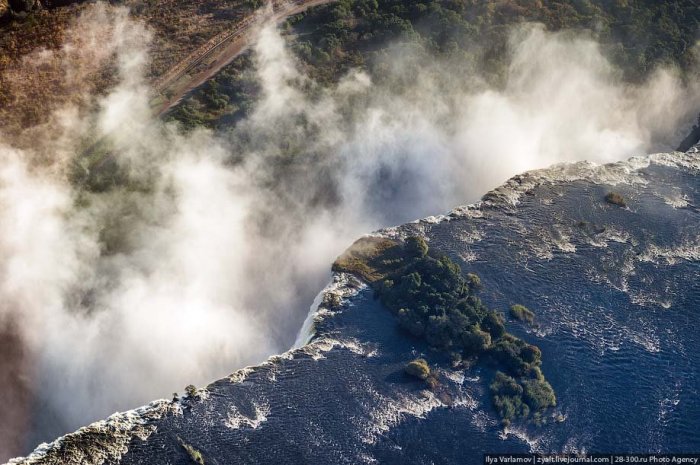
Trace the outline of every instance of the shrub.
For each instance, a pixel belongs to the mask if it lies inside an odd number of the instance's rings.
[[[528,405],[523,402],[521,397],[511,396],[497,396],[492,397],[492,402],[497,411],[502,419],[508,421],[508,425],[513,420],[517,418],[526,418],[530,412]]]
[[[494,339],[498,339],[506,334],[505,328],[503,323],[503,319],[502,315],[493,311],[489,311],[486,315],[481,324],[484,329],[489,332]]]
[[[492,339],[490,334],[484,331],[478,326],[474,325],[462,334],[461,341],[464,348],[465,352],[471,355],[479,355],[490,347]]]
[[[622,195],[618,193],[614,192],[609,192],[605,197],[606,202],[623,208],[627,206],[626,202]]]
[[[191,384],[185,387],[185,391],[188,397],[193,398],[198,396],[198,391],[196,387]]]
[[[452,341],[450,331],[449,321],[445,315],[431,315],[428,319],[428,324],[425,335],[428,343],[436,347],[446,348],[452,346]]]
[[[519,417],[524,418],[532,411],[536,412],[535,422],[541,422],[541,412],[545,409],[556,405],[556,397],[550,384],[542,378],[537,377],[533,379],[517,379],[499,371],[490,386],[494,406],[502,418],[509,421]]]
[[[469,288],[472,293],[476,293],[480,290],[482,286],[481,281],[479,276],[473,273],[468,273],[466,276],[467,281]]]
[[[521,396],[523,393],[523,387],[513,377],[509,376],[502,372],[498,371],[490,387],[491,391],[494,395],[509,396]]]
[[[421,319],[410,309],[404,309],[399,309],[398,316],[399,326],[407,331],[416,337],[420,337],[424,335],[425,331],[425,325]]]
[[[520,358],[525,362],[530,365],[538,365],[541,361],[541,350],[536,346],[529,344],[521,348],[520,353]]]
[[[185,443],[182,439],[178,437],[178,440],[183,448],[186,452],[191,460],[193,462],[199,465],[205,465],[205,461],[201,452],[189,444]]]
[[[522,305],[517,304],[510,307],[510,314],[515,318],[521,321],[529,322],[530,324],[534,322],[535,314],[529,309]]]
[[[413,236],[406,239],[406,249],[408,254],[413,257],[419,257],[421,258],[426,256],[429,249],[427,244],[425,240],[421,237]]]
[[[525,360],[522,353],[523,349],[529,345],[521,340],[508,334],[498,340],[493,346],[490,352],[494,359],[508,372],[514,375],[521,376],[525,375],[531,369],[532,363]]]
[[[516,379],[498,371],[490,387],[492,398],[492,403],[503,420],[509,422],[517,418],[525,418],[529,415],[530,409],[528,405],[523,401],[524,388],[518,383]]]
[[[406,364],[405,371],[406,373],[412,376],[422,380],[427,380],[430,375],[430,369],[426,361],[422,358],[418,358]]]
[[[529,405],[532,410],[539,411],[556,405],[556,397],[554,391],[551,386],[546,380],[533,379],[523,380],[523,400]]]

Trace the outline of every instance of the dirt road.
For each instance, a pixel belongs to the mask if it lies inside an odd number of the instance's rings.
[[[269,21],[280,22],[291,16],[302,12],[312,7],[330,3],[336,0],[296,0],[289,2],[273,1],[265,11],[252,16],[238,23],[230,30],[217,35],[192,53],[157,80],[154,85],[158,93],[154,106],[158,115],[162,115],[181,101],[184,96],[216,75],[219,71],[247,49],[260,25]]]

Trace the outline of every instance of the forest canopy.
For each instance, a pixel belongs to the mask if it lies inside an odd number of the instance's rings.
[[[475,70],[489,83],[497,86],[506,80],[509,60],[508,46],[513,28],[525,23],[540,23],[549,31],[571,30],[595,37],[610,61],[621,69],[627,81],[638,82],[644,80],[660,65],[670,65],[679,68],[683,77],[693,77],[698,58],[694,50],[700,25],[700,4],[691,0],[656,1],[648,0],[565,0],[553,1],[509,0],[497,2],[483,2],[475,0],[341,0],[288,18],[285,27],[292,37],[292,47],[308,75],[320,83],[338,82],[350,69],[365,69],[371,74],[374,82],[381,83],[392,67],[390,47],[400,48],[402,56],[423,53],[439,60],[444,59],[458,68],[453,71],[462,76]],[[193,94],[172,113],[171,117],[190,127],[199,126],[219,127],[245,115],[257,91],[254,79],[240,71],[249,57],[243,56]]]

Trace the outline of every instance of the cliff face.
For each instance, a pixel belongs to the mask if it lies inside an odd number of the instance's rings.
[[[544,372],[558,394],[558,405],[545,426],[519,425],[503,430],[489,402],[488,383],[494,374],[487,365],[455,370],[446,358],[398,329],[393,316],[374,299],[371,291],[354,276],[338,273],[319,297],[295,349],[171,401],[160,401],[137,411],[116,415],[37,449],[29,458],[12,460],[13,464],[131,464],[242,463],[481,463],[483,452],[512,451],[682,451],[700,448],[699,425],[700,343],[694,332],[700,320],[700,155],[696,146],[686,153],[659,154],[604,166],[582,163],[563,165],[514,177],[475,205],[458,208],[446,216],[434,217],[374,233],[396,239],[418,234],[462,265],[463,272],[477,272],[487,291],[481,297],[491,307],[503,309],[520,302],[536,312],[536,327],[509,319],[508,330],[543,349]],[[432,390],[403,372],[406,361],[424,355],[440,383]],[[612,190],[623,198],[625,207],[604,201]]]
[[[25,440],[29,427],[30,409],[32,392],[29,354],[24,348],[24,343],[18,333],[13,322],[1,321],[0,326],[0,339],[3,343],[0,347],[0,404],[4,405],[3,414],[0,418],[0,449],[3,459],[17,455],[26,450]]]

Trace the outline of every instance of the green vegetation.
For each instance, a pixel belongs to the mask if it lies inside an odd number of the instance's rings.
[[[427,362],[423,358],[418,358],[408,363],[405,368],[405,372],[410,375],[419,379],[423,380],[427,380],[430,375],[430,369]]]
[[[200,465],[205,465],[205,461],[201,452],[190,445],[186,443],[180,438],[178,437],[180,443],[183,448],[187,453],[192,461],[193,462]]]
[[[515,379],[499,371],[496,374],[495,378],[490,387],[493,403],[499,414],[507,425],[513,418],[523,417],[527,417],[530,411],[529,407],[523,400],[523,396],[524,388]]]
[[[186,99],[166,116],[167,120],[179,121],[185,127],[191,129],[199,126],[214,127],[229,126],[242,118],[249,113],[252,103],[258,95],[259,87],[250,55],[246,54],[237,59],[230,65],[221,70],[217,75],[195,91],[195,97]]]
[[[522,305],[517,304],[510,307],[510,315],[519,320],[532,324],[535,318],[535,314],[530,310],[526,307]]]
[[[185,387],[185,391],[188,397],[193,398],[200,396],[198,390],[195,386],[191,384]]]
[[[380,66],[381,49],[389,41],[419,44],[432,54],[463,58],[467,61],[477,63],[480,69],[489,69],[498,75],[504,74],[507,59],[505,51],[511,26],[524,22],[541,22],[550,30],[573,29],[592,31],[602,43],[605,51],[624,71],[629,79],[641,79],[661,63],[678,63],[684,70],[691,70],[697,59],[689,45],[696,36],[700,13],[700,6],[692,0],[677,0],[662,2],[651,0],[557,0],[542,2],[527,0],[508,0],[497,2],[485,2],[474,0],[426,0],[414,1],[392,0],[341,0],[331,5],[312,10],[289,21],[305,36],[296,46],[300,56],[322,74],[333,75],[359,63]]]
[[[507,426],[513,419],[528,417],[532,411],[534,419],[538,424],[542,421],[541,414],[544,410],[556,404],[556,398],[552,387],[544,378],[539,370],[533,370],[534,377],[517,379],[499,371],[490,386],[494,406]]]
[[[609,192],[605,197],[606,202],[610,204],[618,206],[624,208],[627,206],[626,202],[623,196],[618,193],[614,192]]]
[[[557,404],[554,392],[541,371],[541,349],[507,333],[503,315],[485,307],[477,295],[481,285],[480,279],[474,274],[463,275],[460,267],[447,256],[435,256],[422,238],[410,237],[404,243],[382,238],[364,238],[357,242],[334,263],[334,270],[355,273],[368,281],[383,304],[395,314],[400,327],[434,347],[460,357],[484,360],[496,366],[499,370],[491,386],[493,405],[506,423],[518,418],[528,418],[532,412],[535,422],[541,421],[541,412]],[[427,362],[418,358],[406,366],[407,373],[425,380],[431,377]],[[518,313],[522,312],[523,318],[534,318],[534,314],[522,306],[514,306]]]
[[[94,103],[86,96],[101,96],[118,82],[114,58],[85,61],[86,54],[59,52],[65,43],[71,43],[76,50],[89,44],[89,37],[73,26],[81,13],[91,10],[95,3],[76,0],[0,0],[0,115],[5,135],[33,125],[45,123],[55,110],[65,104],[87,109]],[[149,48],[149,64],[145,71],[149,79],[157,79],[198,48],[251,15],[266,3],[261,0],[201,0],[196,2],[181,0],[116,1],[106,2],[116,6],[122,3],[128,7],[130,16],[145,23],[156,39]],[[58,53],[53,57],[42,52],[41,66],[37,66],[37,58],[26,60],[27,54],[44,50]],[[74,82],[66,74],[66,69],[81,69],[79,83]],[[214,98],[207,113],[222,103]]]
[[[485,2],[474,0],[340,0],[291,17],[284,26],[293,38],[292,48],[308,74],[319,83],[335,83],[352,68],[367,69],[376,85],[390,81],[394,89],[410,81],[414,70],[409,67],[397,77],[389,46],[399,49],[405,65],[422,54],[450,64],[454,75],[473,76],[477,74],[489,83],[497,86],[505,81],[509,64],[508,43],[513,26],[527,22],[540,22],[550,31],[567,29],[583,31],[600,41],[603,51],[610,60],[621,68],[627,81],[642,81],[660,64],[678,65],[685,77],[693,79],[692,71],[698,62],[692,46],[700,20],[700,6],[693,0],[658,1],[654,0],[556,0],[544,2],[528,0],[507,0],[496,2]],[[194,92],[182,105],[188,109],[174,111],[172,117],[188,125],[199,124],[214,128],[245,114],[258,90],[245,76],[242,80],[236,72],[250,57],[241,57],[213,79],[214,89],[206,86]]]

